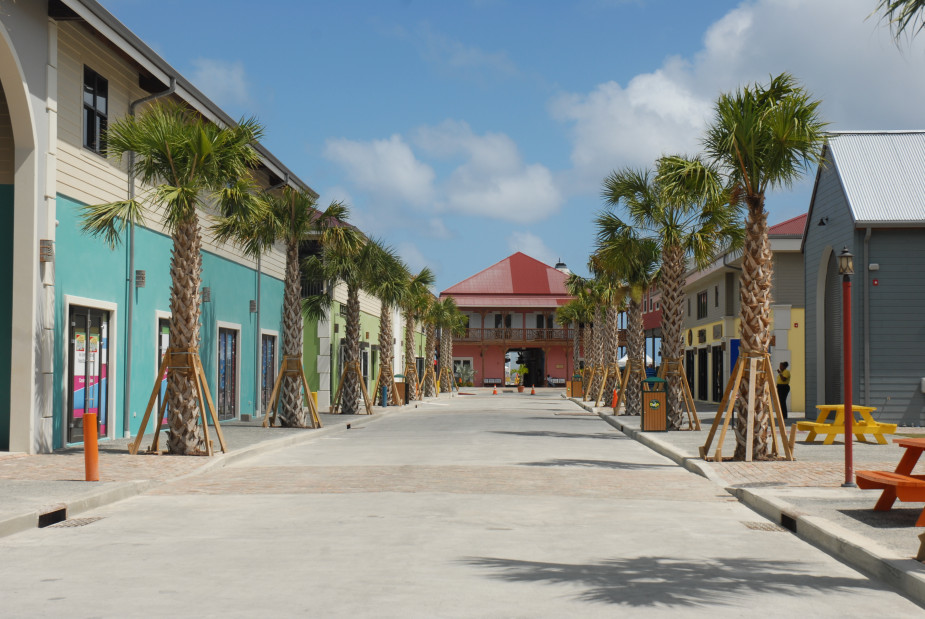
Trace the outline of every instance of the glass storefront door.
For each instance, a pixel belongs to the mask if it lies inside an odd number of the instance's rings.
[[[218,417],[220,421],[233,419],[237,417],[237,330],[219,328],[218,383],[217,405],[218,411]]]
[[[166,318],[160,318],[158,321],[157,344],[158,350],[157,364],[158,369],[169,347],[170,338],[169,327],[170,320]],[[167,372],[165,371],[161,377],[161,382],[158,397],[157,406],[159,411],[163,401],[166,396],[167,380]],[[165,407],[162,421],[162,425],[168,425],[168,407]]]
[[[83,420],[85,413],[97,413],[98,435],[103,438],[108,435],[109,410],[107,373],[109,361],[108,356],[108,342],[109,312],[85,307],[71,306],[69,313],[69,340],[67,430],[67,443],[81,443],[84,437]]]
[[[264,334],[262,335],[261,364],[261,412],[265,412],[269,403],[270,398],[276,379],[276,336]]]

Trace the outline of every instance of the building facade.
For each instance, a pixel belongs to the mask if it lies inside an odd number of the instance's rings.
[[[440,297],[453,297],[462,312],[467,316],[468,325],[463,335],[454,337],[454,365],[468,365],[474,370],[474,386],[504,385],[511,380],[506,370],[506,358],[529,369],[524,381],[525,386],[544,386],[549,376],[555,384],[563,382],[574,373],[572,354],[572,339],[578,331],[571,326],[556,323],[555,310],[570,299],[564,285],[569,272],[563,263],[554,268],[519,252],[441,292]]]
[[[854,403],[876,407],[875,416],[880,420],[915,426],[925,424],[925,334],[922,318],[925,313],[925,194],[925,131],[901,131],[893,132],[836,132],[829,136],[817,174],[802,246],[805,261],[807,406],[843,402],[842,279],[838,272],[837,257],[845,248],[854,256],[851,299]]]

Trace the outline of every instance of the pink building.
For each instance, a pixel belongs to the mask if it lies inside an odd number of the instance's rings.
[[[561,385],[574,373],[572,354],[573,325],[559,325],[555,318],[555,310],[571,298],[565,290],[565,281],[570,271],[561,262],[554,268],[519,252],[441,292],[441,298],[454,297],[461,311],[469,318],[465,335],[454,338],[454,367],[468,365],[474,370],[474,386],[502,385],[511,382],[505,371],[505,360],[528,367],[528,372],[524,379],[525,386],[545,386],[549,377],[552,384]]]

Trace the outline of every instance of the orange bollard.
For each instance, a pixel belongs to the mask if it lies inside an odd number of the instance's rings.
[[[86,413],[83,417],[84,445],[85,455],[85,481],[99,481],[98,429],[96,413]]]
[[[534,387],[531,387],[531,395],[535,395],[536,394],[535,389]]]
[[[493,395],[497,395],[498,394],[497,389],[496,387],[493,387],[493,391],[492,393]]]

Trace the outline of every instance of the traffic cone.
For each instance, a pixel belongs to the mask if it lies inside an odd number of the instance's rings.
[[[535,395],[536,394],[535,389],[534,387],[531,387],[531,395]]]
[[[497,389],[496,387],[493,387],[493,390],[492,395],[496,395],[498,394]]]
[[[618,393],[617,394],[617,389],[614,389],[613,392],[611,407],[612,408],[616,406],[617,397]]]

